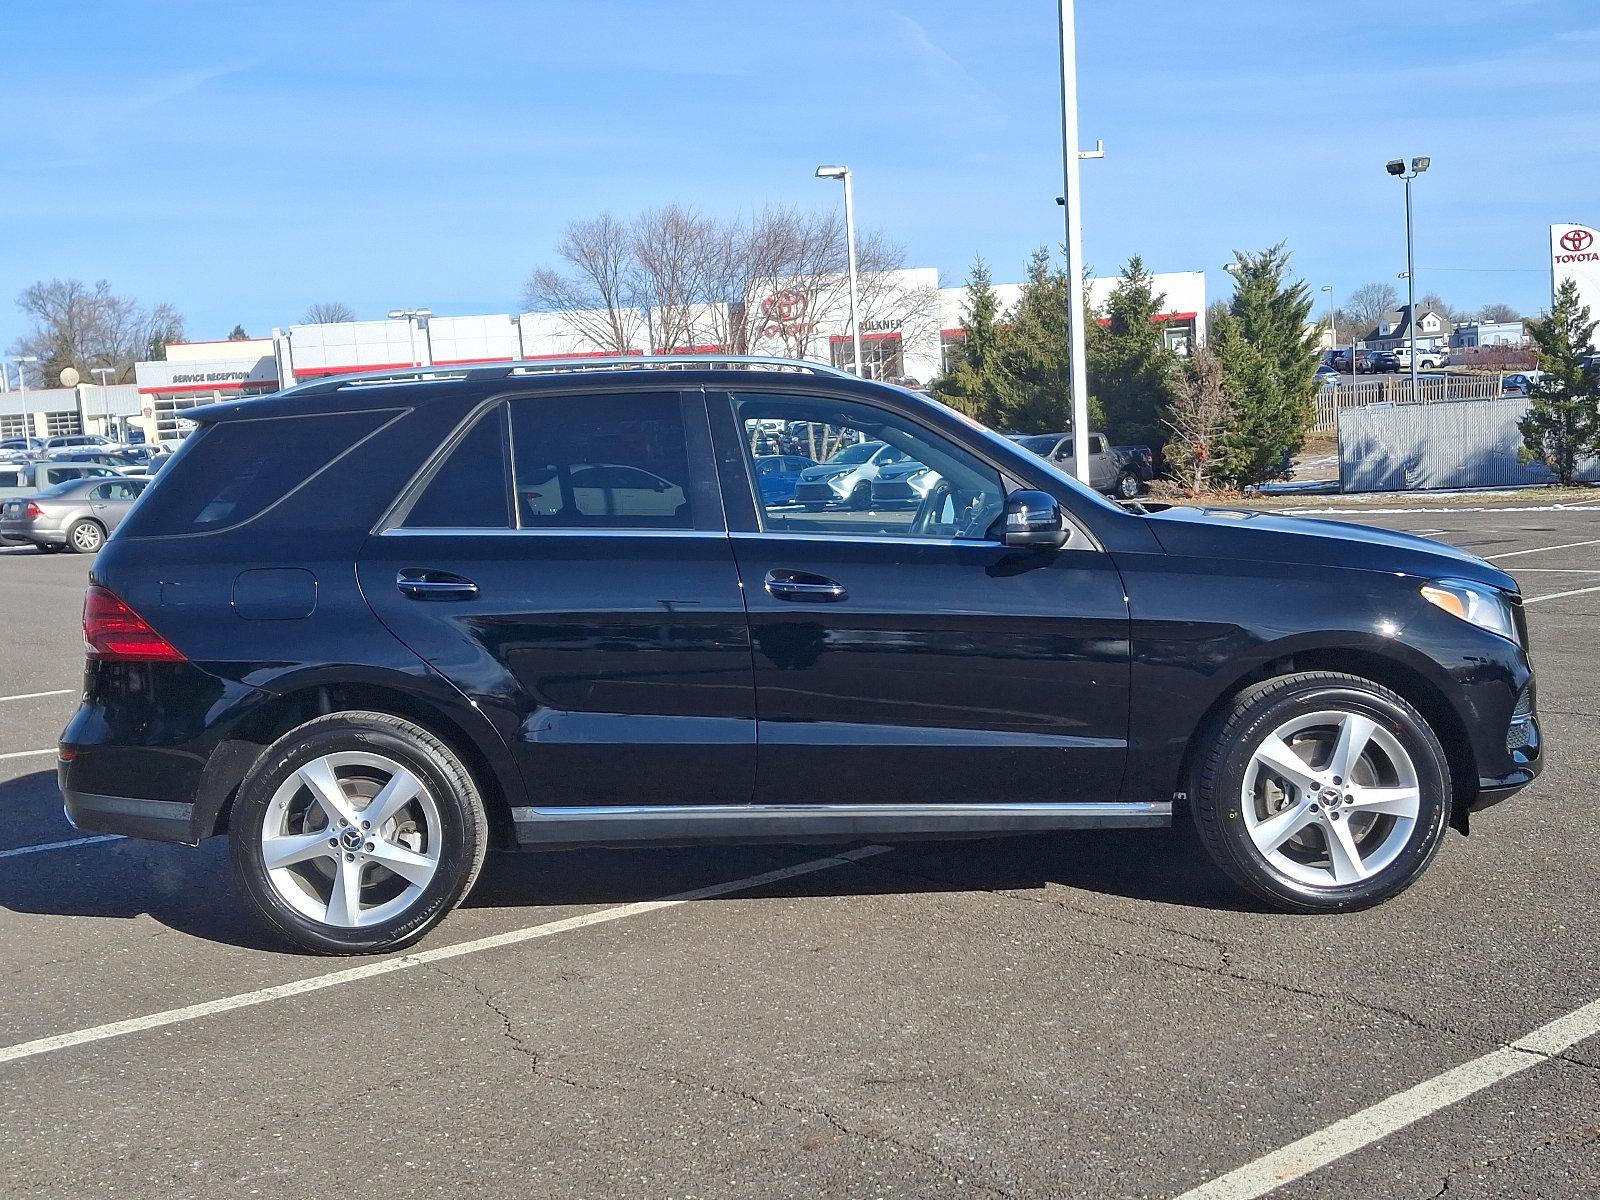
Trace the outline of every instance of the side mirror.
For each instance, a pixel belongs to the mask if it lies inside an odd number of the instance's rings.
[[[1054,498],[1043,492],[1031,490],[1021,490],[1008,495],[1005,506],[1002,540],[1007,547],[1059,548],[1067,542],[1069,529],[1065,516]]]

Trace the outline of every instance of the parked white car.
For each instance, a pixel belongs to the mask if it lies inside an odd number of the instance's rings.
[[[1417,369],[1440,369],[1448,363],[1449,355],[1446,349],[1419,349],[1417,353]],[[1409,370],[1411,362],[1410,345],[1403,343],[1394,348],[1392,352],[1396,357],[1402,370]]]

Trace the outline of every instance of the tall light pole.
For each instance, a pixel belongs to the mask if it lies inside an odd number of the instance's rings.
[[[1415,280],[1411,186],[1413,180],[1428,169],[1431,159],[1425,155],[1411,158],[1409,173],[1403,160],[1391,160],[1386,165],[1386,171],[1391,175],[1403,179],[1405,186],[1405,209],[1408,299],[1407,320],[1410,355],[1411,402],[1416,404],[1418,387],[1416,341]]]
[[[1079,184],[1080,148],[1079,143],[1074,0],[1059,0],[1063,166],[1063,192],[1066,232],[1066,269],[1068,286],[1069,378],[1073,416],[1074,472],[1086,486],[1090,485],[1086,357],[1082,247],[1082,202]]]
[[[390,319],[407,319],[411,362],[412,366],[421,366],[417,353],[416,342],[416,332],[420,322],[432,316],[431,309],[426,308],[390,309],[387,314]]]
[[[18,356],[13,358],[17,370],[21,409],[24,422],[24,439],[29,439],[35,436],[35,430],[28,407],[24,364],[35,363],[39,361],[37,356]]]
[[[860,377],[865,377],[862,353],[859,315],[856,242],[853,213],[852,172],[847,166],[824,166],[817,167],[815,174],[816,178],[839,179],[843,182],[847,253],[849,303],[855,373]]]

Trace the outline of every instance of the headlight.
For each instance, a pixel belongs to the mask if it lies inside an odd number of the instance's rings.
[[[1424,599],[1454,616],[1512,641],[1516,641],[1515,623],[1509,606],[1498,590],[1486,586],[1457,580],[1443,580],[1424,585],[1420,590]]]

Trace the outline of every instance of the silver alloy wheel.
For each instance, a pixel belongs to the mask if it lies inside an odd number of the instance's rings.
[[[85,553],[97,551],[103,540],[99,526],[93,522],[85,520],[74,526],[71,532],[72,541],[75,549]]]
[[[1273,729],[1257,747],[1242,780],[1241,807],[1249,836],[1269,867],[1289,879],[1313,887],[1335,887],[1364,882],[1393,863],[1408,844],[1420,818],[1421,792],[1415,764],[1394,733],[1363,713],[1327,709],[1297,717]]]
[[[324,924],[346,929],[376,925],[401,915],[419,899],[439,868],[441,822],[437,803],[424,782],[402,764],[382,755],[354,751],[333,753],[304,764],[281,784],[267,806],[260,837],[262,857],[270,884],[281,899],[300,914]]]

